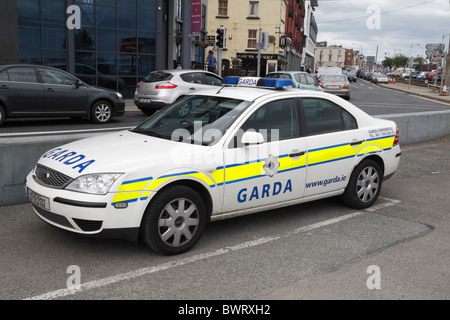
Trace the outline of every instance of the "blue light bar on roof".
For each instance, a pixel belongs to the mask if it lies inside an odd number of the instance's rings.
[[[294,82],[290,79],[265,78],[253,77],[249,77],[227,76],[229,77],[224,77],[222,81],[222,85],[248,86],[253,87],[262,87],[269,88],[280,89],[288,87],[295,87]]]

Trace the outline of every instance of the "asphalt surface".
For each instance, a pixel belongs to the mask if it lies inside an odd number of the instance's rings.
[[[171,257],[159,256],[142,245],[124,241],[86,238],[51,227],[36,217],[29,205],[0,208],[0,271],[0,300],[30,299],[89,299],[176,300],[182,306],[184,300],[262,300],[273,301],[277,300],[340,299],[450,299],[450,257],[449,240],[450,230],[448,186],[450,179],[450,135],[434,141],[403,147],[400,167],[394,177],[384,183],[380,198],[370,210],[357,211],[347,208],[334,198],[222,221],[211,223],[197,246],[185,254]],[[79,287],[71,287],[73,273],[71,265],[77,267],[81,276]],[[368,281],[375,275],[380,276],[374,283],[380,288],[368,288]],[[171,306],[166,315],[174,314],[179,306]],[[380,272],[372,273],[374,266]]]

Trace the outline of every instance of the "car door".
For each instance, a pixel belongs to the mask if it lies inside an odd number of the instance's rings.
[[[74,116],[79,115],[85,115],[88,111],[86,88],[77,84],[77,79],[61,71],[47,68],[37,68],[40,77],[41,77],[44,96],[44,104],[43,111],[44,113],[68,115]]]
[[[306,173],[305,167],[306,163],[305,151],[306,146],[304,138],[299,137],[297,100],[293,98],[269,101],[255,110],[243,123],[234,135],[229,144],[225,146],[224,157],[224,199],[223,212],[239,211],[303,198]],[[263,134],[265,138],[263,143],[258,144],[242,145],[241,139],[246,131],[255,131]]]
[[[43,90],[41,85],[38,81],[33,66],[19,66],[6,69],[2,73],[0,83],[0,94],[8,109],[8,113],[12,115],[25,115],[27,114],[34,115],[42,113],[43,103]]]
[[[345,187],[351,174],[352,169],[357,162],[358,155],[364,154],[365,146],[365,139],[364,132],[358,128],[356,119],[346,110],[332,101],[320,98],[302,98],[301,102],[303,119],[303,125],[305,129],[307,152],[307,172],[305,190],[305,197],[336,191]]]
[[[194,92],[198,90],[204,89],[210,87],[205,84],[203,73],[199,72],[188,72],[190,73],[185,73],[180,75],[181,79],[184,81],[183,86],[186,89],[182,90],[185,91],[187,95],[188,94]]]

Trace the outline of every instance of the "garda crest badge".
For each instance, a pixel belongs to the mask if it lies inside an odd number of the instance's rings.
[[[280,164],[277,158],[272,155],[270,155],[266,160],[265,158],[265,163],[263,167],[263,168],[265,171],[266,175],[270,176],[271,177],[275,175],[278,171]]]

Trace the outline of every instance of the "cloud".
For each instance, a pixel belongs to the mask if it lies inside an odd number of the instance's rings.
[[[392,56],[399,53],[416,56],[418,55],[425,56],[425,47],[427,43],[440,43],[444,34],[450,34],[450,4],[448,0],[398,0],[394,1],[382,0],[334,0],[320,1],[314,14],[319,29],[317,41],[327,41],[329,45],[341,45],[346,48],[352,48],[356,50],[362,50],[364,55],[375,56],[378,46],[378,61],[383,60],[385,52]],[[447,48],[449,39],[446,35],[444,42]]]

